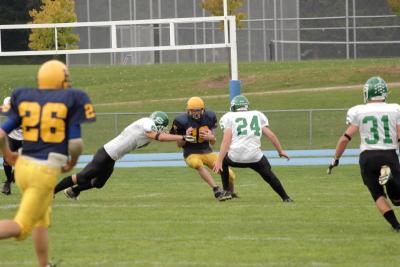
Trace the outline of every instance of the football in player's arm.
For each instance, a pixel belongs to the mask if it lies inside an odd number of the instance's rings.
[[[362,178],[372,197],[378,210],[395,231],[400,232],[400,225],[386,197],[388,196],[394,206],[400,206],[400,168],[399,159],[396,152],[399,147],[398,143],[400,135],[400,106],[397,104],[390,104],[386,103],[388,92],[387,86],[384,80],[379,77],[371,77],[366,83],[363,89],[364,99],[364,104],[355,106],[348,110],[346,122],[348,126],[344,133],[338,140],[334,157],[327,171],[330,175],[334,167],[338,166],[341,157],[345,150],[347,145],[352,139],[355,134],[359,132],[361,141],[360,148],[360,157],[359,162]],[[385,186],[387,195],[385,193]]]
[[[178,141],[177,146],[183,148],[183,153],[187,166],[188,166],[196,170],[200,176],[209,186],[213,191],[214,197],[222,201],[225,199],[220,198],[222,191],[215,181],[210,173],[206,168],[212,169],[217,156],[212,150],[211,145],[215,144],[216,140],[214,133],[215,129],[217,126],[217,119],[216,115],[213,111],[205,109],[204,101],[199,97],[191,97],[187,102],[187,112],[180,114],[174,119],[170,133],[184,134],[193,136],[196,140],[190,143],[183,141]],[[234,188],[234,184],[235,174],[230,169],[229,174],[229,186],[231,191],[233,192]],[[234,193],[233,193],[234,197],[238,196]]]
[[[218,158],[215,163],[213,170],[220,173],[224,189],[223,196],[228,199],[232,196],[229,190],[228,175],[228,167],[250,168],[257,172],[272,188],[281,198],[285,202],[292,202],[292,200],[287,194],[278,178],[272,171],[268,160],[262,152],[260,139],[262,135],[266,136],[272,143],[275,147],[280,157],[284,157],[289,159],[289,157],[283,149],[277,137],[269,127],[268,120],[264,114],[258,111],[249,111],[249,101],[244,95],[238,95],[233,98],[231,102],[231,112],[226,113],[220,120],[220,125],[223,132],[223,137]]]
[[[185,142],[194,142],[193,136],[177,135],[168,134],[164,132],[169,122],[167,114],[161,111],[155,111],[148,117],[142,118],[132,123],[128,126],[116,137],[108,142],[96,152],[91,162],[88,163],[83,170],[76,174],[66,177],[59,182],[55,189],[55,194],[63,190],[67,198],[73,199],[77,199],[81,192],[93,188],[102,188],[113,173],[115,162],[131,151],[138,149],[147,145],[153,140],[162,141],[178,141],[185,140]]]
[[[32,232],[32,238],[40,267],[52,266],[48,261],[48,228],[50,224],[51,205],[53,198],[53,193],[58,175],[62,172],[68,171],[75,165],[82,150],[82,144],[80,123],[96,121],[93,107],[88,96],[82,91],[70,88],[69,73],[68,69],[62,62],[55,60],[50,60],[40,67],[37,78],[38,88],[23,88],[15,90],[11,96],[11,103],[7,110],[3,110],[9,118],[0,128],[0,149],[8,163],[15,166],[15,181],[22,194],[19,208],[13,220],[0,220],[0,239],[13,237],[17,240],[25,240]],[[24,141],[20,155],[10,150],[6,135],[21,126]]]

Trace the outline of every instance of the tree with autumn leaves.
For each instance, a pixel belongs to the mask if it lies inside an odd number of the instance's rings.
[[[400,0],[388,0],[388,3],[394,13],[396,13],[396,15],[400,16]]]
[[[34,9],[28,12],[33,19],[32,23],[36,24],[76,22],[77,18],[75,11],[75,0],[43,0],[39,10]],[[55,38],[54,29],[33,29],[29,37],[29,48],[36,50],[48,50],[55,49]],[[77,43],[80,39],[78,34],[74,34],[72,28],[57,28],[57,41],[58,49],[74,49],[78,48]]]
[[[244,0],[227,0],[227,11],[228,15],[235,15],[236,17],[236,24],[237,28],[242,28],[242,25],[241,20],[245,19],[246,18],[246,14],[241,12],[237,12],[237,9],[243,6],[244,2]],[[202,8],[209,12],[210,13],[214,16],[223,16],[224,14],[223,0],[203,0],[202,3]],[[226,49],[229,67],[229,75],[231,78],[231,59],[229,51],[229,48]],[[222,30],[224,29],[224,24],[222,21],[219,25]],[[229,30],[229,25],[228,24],[228,28]]]
[[[235,15],[236,17],[236,23],[238,28],[242,28],[242,25],[241,20],[245,19],[246,18],[246,14],[241,12],[237,12],[237,9],[243,6],[244,2],[244,0],[227,0],[227,3],[228,15]],[[224,15],[223,4],[223,0],[203,0],[202,3],[202,8],[209,12],[214,16],[222,16]],[[223,29],[223,23],[221,23],[221,29]]]

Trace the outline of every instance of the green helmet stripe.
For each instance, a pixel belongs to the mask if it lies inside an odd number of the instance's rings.
[[[231,105],[230,110],[234,112],[241,110],[248,110],[249,106],[249,102],[247,98],[245,96],[241,95],[236,95],[231,101]]]
[[[163,130],[168,126],[169,120],[168,116],[165,112],[159,111],[154,111],[150,116],[150,117],[154,122],[159,132]]]

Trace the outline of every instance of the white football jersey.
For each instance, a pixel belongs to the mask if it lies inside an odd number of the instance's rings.
[[[116,137],[104,145],[104,148],[109,155],[112,159],[117,160],[121,158],[126,154],[131,151],[138,148],[145,146],[150,143],[151,139],[150,139],[144,134],[147,132],[157,131],[155,123],[149,118],[141,118],[128,126]]]
[[[232,133],[232,139],[228,154],[229,158],[235,162],[244,163],[256,162],[260,160],[263,155],[261,148],[261,144],[262,128],[269,125],[267,117],[262,113],[258,111],[241,111],[237,112],[229,112],[222,116],[220,120],[220,126],[222,130],[227,129],[231,129]]]
[[[400,123],[400,105],[396,104],[388,104],[384,102],[378,102],[376,103],[369,103],[355,106],[348,110],[346,123],[358,126],[361,140],[360,149],[361,151],[368,150],[383,150],[398,149],[398,144],[397,127]]]

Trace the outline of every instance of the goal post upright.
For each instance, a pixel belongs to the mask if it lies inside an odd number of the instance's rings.
[[[229,61],[230,71],[231,75],[229,85],[229,89],[230,101],[237,95],[241,95],[241,83],[238,76],[238,66],[237,51],[236,28],[236,18],[228,22],[228,0],[223,0],[224,24],[224,31],[225,43],[230,43],[230,54]],[[228,25],[229,22],[229,27]]]
[[[17,56],[67,55],[68,62],[68,55],[91,54],[110,53],[133,52],[168,51],[211,49],[225,48],[229,49],[229,57],[230,74],[229,89],[230,99],[239,94],[241,85],[238,76],[238,60],[236,30],[236,17],[228,15],[227,0],[224,0],[224,16],[197,17],[181,18],[138,20],[107,21],[85,22],[62,23],[28,24],[0,25],[0,57]],[[2,42],[5,42],[3,32],[9,30],[24,30],[27,29],[53,29],[54,49],[44,50],[7,51],[3,51]],[[90,48],[62,49],[58,46],[59,34],[58,30],[64,28],[88,28],[88,30],[100,27],[109,28],[110,46],[101,48]],[[153,25],[156,24],[163,24],[169,28],[169,43],[150,46],[121,46],[117,39],[117,30],[121,27],[127,26],[132,27],[144,25]],[[213,23],[220,22],[224,23],[224,42],[202,43],[178,44],[176,37],[177,24],[198,23],[202,23],[207,22]]]

